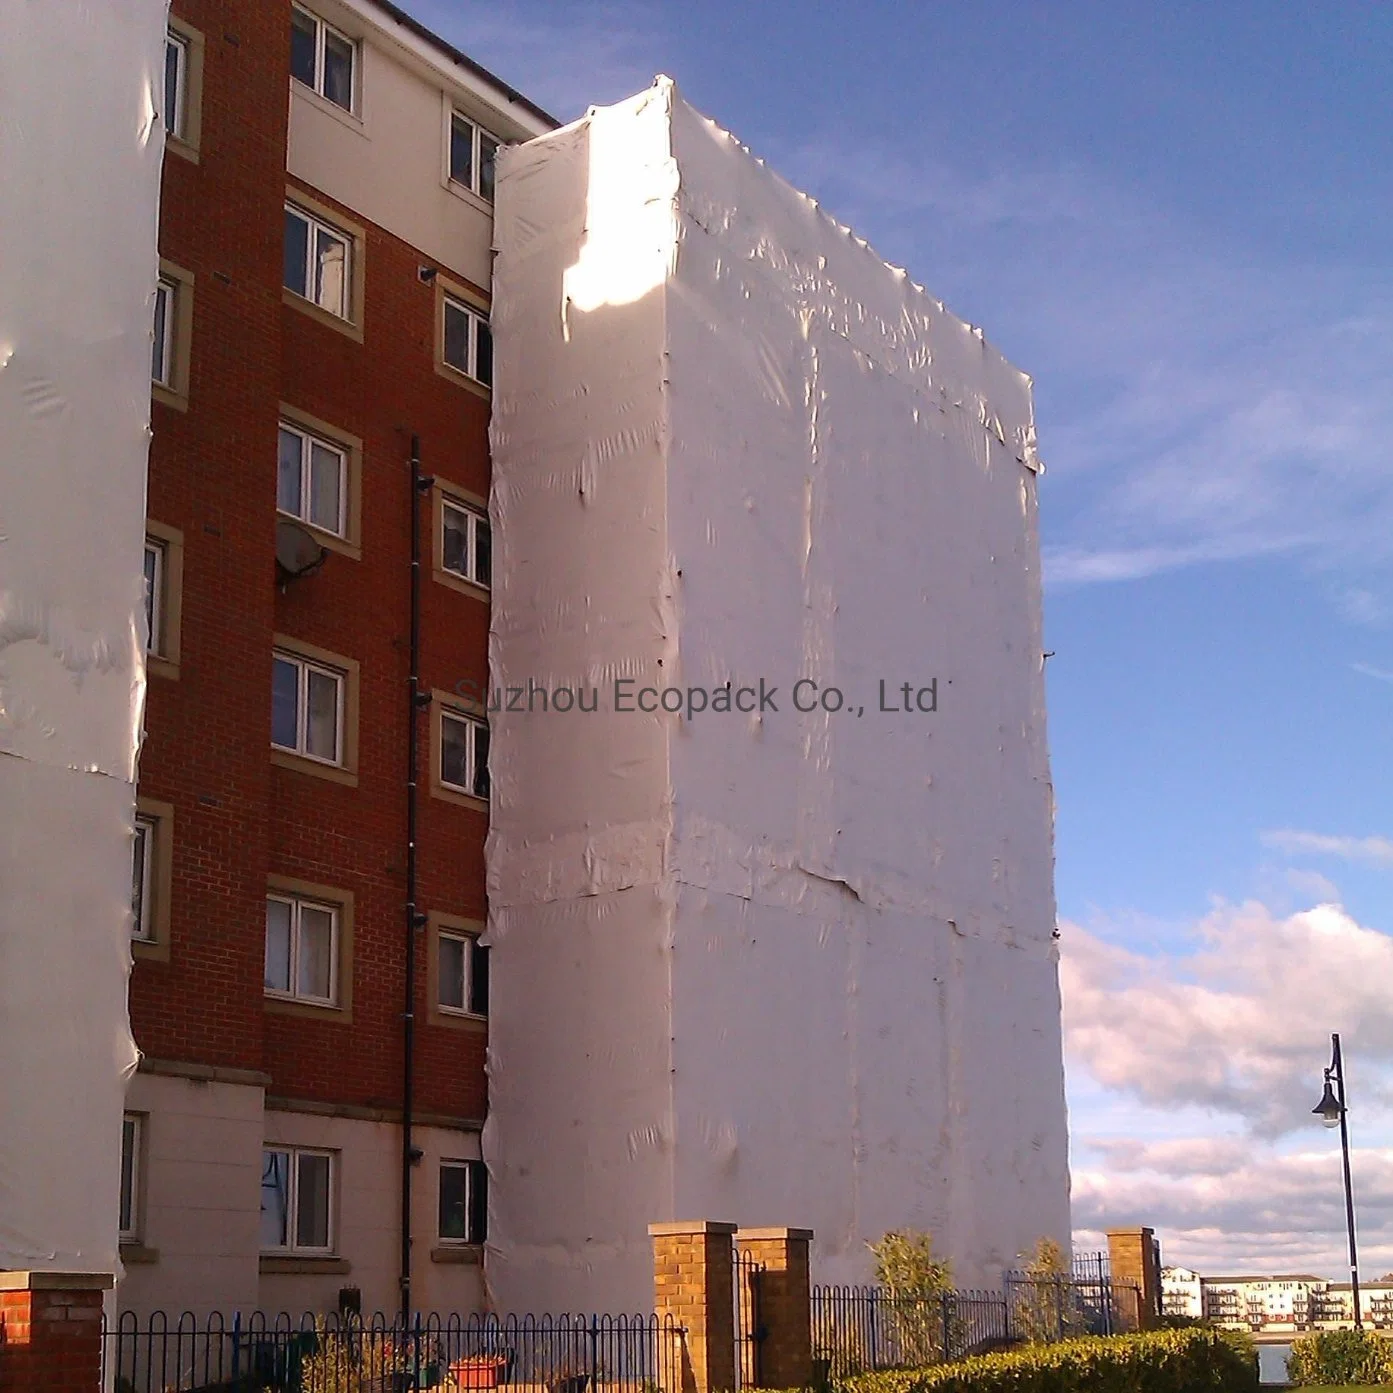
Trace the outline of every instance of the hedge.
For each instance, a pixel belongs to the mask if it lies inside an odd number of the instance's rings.
[[[925,1368],[882,1371],[854,1376],[845,1383],[850,1393],[1216,1393],[1256,1393],[1257,1362],[1251,1341],[1207,1329],[1182,1329],[1113,1336],[1085,1337],[1028,1347]]]
[[[1346,1329],[1318,1332],[1300,1337],[1294,1341],[1287,1363],[1288,1378],[1295,1385],[1376,1385],[1393,1383],[1393,1342],[1371,1332]]]

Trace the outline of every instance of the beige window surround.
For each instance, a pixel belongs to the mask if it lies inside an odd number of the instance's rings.
[[[442,479],[438,475],[432,489],[431,517],[432,537],[432,579],[473,598],[490,603],[491,590],[444,567],[444,504],[449,503],[478,513],[488,520],[488,499]]]
[[[463,717],[474,717],[487,726],[486,715],[477,702],[435,688],[431,693],[430,722],[430,796],[485,813],[489,811],[490,801],[442,783],[440,775],[442,740],[442,713],[446,712]]]
[[[333,764],[275,746],[269,748],[273,765],[353,787],[358,785],[358,743],[360,668],[358,661],[277,632],[273,637],[273,647],[291,657],[299,657],[334,670],[341,675],[343,682],[343,727],[340,733],[342,757],[341,763]]]
[[[332,1003],[320,1003],[267,996],[263,998],[264,1009],[269,1013],[349,1025],[353,1018],[353,998],[354,892],[342,888],[273,873],[267,877],[267,895],[277,895],[308,900],[331,906],[337,910],[336,977],[338,998]]]
[[[491,400],[492,389],[447,363],[444,357],[445,333],[445,304],[447,298],[455,300],[474,311],[487,323],[490,313],[490,301],[484,293],[464,283],[450,278],[439,271],[434,278],[435,310],[433,356],[436,372],[451,382],[487,400]]]
[[[184,42],[186,57],[183,91],[184,98],[183,131],[177,134],[166,127],[166,149],[195,164],[200,163],[201,126],[205,40],[203,33],[182,19],[170,14],[167,23],[168,30]]]
[[[172,284],[174,291],[173,313],[165,331],[171,335],[169,355],[170,367],[168,384],[151,381],[152,398],[178,411],[187,411],[189,406],[195,279],[193,273],[162,257],[159,262],[160,278]]]
[[[184,541],[182,531],[151,519],[146,519],[146,537],[160,546],[162,553],[161,589],[159,599],[160,649],[146,654],[146,662],[148,674],[178,680],[180,673]]]
[[[168,962],[170,958],[173,844],[175,811],[173,804],[139,795],[136,801],[136,813],[153,824],[153,843],[149,853],[150,869],[147,892],[150,898],[146,911],[149,933],[147,938],[131,937],[132,956],[135,960]]]
[[[442,933],[475,939],[482,935],[486,927],[485,921],[435,912],[427,914],[427,1019],[429,1024],[472,1033],[483,1033],[487,1031],[487,1017],[470,1011],[445,1008],[439,1004],[440,990],[440,941]]]
[[[286,203],[322,222],[349,241],[349,314],[345,318],[323,308],[287,287],[282,287],[282,302],[361,344],[364,337],[363,327],[365,295],[366,232],[364,226],[347,218],[338,210],[317,199],[309,192],[293,184],[287,183],[285,197]]]
[[[293,519],[308,530],[323,547],[355,559],[361,559],[362,480],[363,472],[363,443],[361,438],[300,408],[283,401],[279,408],[280,419],[287,425],[320,438],[344,451],[346,458],[346,534],[341,536],[302,518]]]

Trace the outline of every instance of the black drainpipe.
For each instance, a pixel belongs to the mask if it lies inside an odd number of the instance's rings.
[[[400,1286],[401,1313],[404,1326],[411,1321],[412,1243],[412,1173],[421,1156],[413,1137],[414,1083],[414,1056],[417,937],[427,920],[417,907],[417,788],[419,723],[421,711],[429,705],[429,693],[420,689],[420,585],[421,539],[420,500],[434,481],[421,473],[419,435],[412,434],[410,459],[411,551],[410,622],[406,883],[406,905],[404,977]]]

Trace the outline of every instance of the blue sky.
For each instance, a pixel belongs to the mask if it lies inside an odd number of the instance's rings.
[[[413,12],[563,118],[629,94],[666,71],[690,99],[970,321],[1034,377],[1041,450],[1049,688],[1077,1226],[1084,1244],[1103,1222],[1156,1222],[1170,1258],[1202,1266],[1340,1268],[1339,1165],[1327,1133],[1308,1125],[1332,1028],[1347,1034],[1366,1274],[1393,1269],[1393,759],[1393,238],[1393,7],[1374,3],[1038,4],[519,4],[413,0]]]

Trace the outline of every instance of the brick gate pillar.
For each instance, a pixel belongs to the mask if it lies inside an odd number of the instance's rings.
[[[703,1220],[649,1225],[654,1251],[655,1312],[660,1319],[668,1315],[687,1330],[681,1393],[728,1393],[735,1388],[735,1333],[732,1237],[737,1229],[734,1224]]]
[[[758,1316],[765,1332],[759,1354],[760,1386],[771,1389],[801,1389],[810,1386],[812,1371],[810,1260],[811,1230],[778,1227],[770,1228],[740,1228],[735,1235],[738,1249],[764,1268],[759,1280]]]
[[[31,1271],[0,1271],[0,1390],[28,1393],[100,1393],[103,1294],[115,1285],[111,1274]]]
[[[1147,1227],[1108,1230],[1110,1278],[1124,1321],[1137,1329],[1152,1329],[1159,1324],[1161,1301],[1158,1253],[1153,1230]],[[1134,1299],[1137,1307],[1134,1318],[1130,1308]]]

